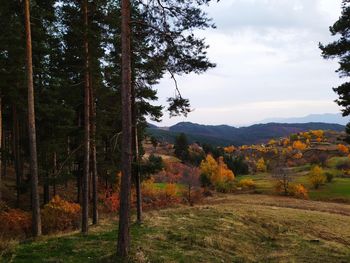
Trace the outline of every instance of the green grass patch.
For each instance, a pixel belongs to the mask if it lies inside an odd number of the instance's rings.
[[[335,168],[339,165],[346,164],[350,164],[350,160],[349,157],[333,157],[328,160],[327,161],[327,166],[330,168]]]

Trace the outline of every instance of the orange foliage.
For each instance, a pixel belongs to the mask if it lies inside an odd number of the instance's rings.
[[[289,187],[289,194],[298,198],[307,199],[308,199],[308,191],[305,187],[304,185],[300,184],[291,184]]]
[[[313,135],[318,138],[323,138],[324,134],[324,131],[322,130],[313,130],[311,131],[310,131],[312,135]]]
[[[293,148],[298,150],[302,150],[301,151],[306,149],[307,147],[308,146],[304,143],[298,140],[299,141],[295,141],[293,144]]]
[[[9,238],[20,237],[24,235],[29,236],[31,232],[31,217],[30,213],[17,209],[8,209],[10,210],[5,210],[0,212],[0,236]]]
[[[344,154],[348,154],[349,152],[349,148],[346,146],[342,144],[338,144],[338,150],[344,153]]]
[[[176,184],[172,183],[168,184],[166,184],[165,189],[165,194],[167,199],[172,199],[176,198],[177,194],[177,189]]]
[[[234,152],[235,151],[235,147],[233,146],[227,146],[229,147],[224,147],[224,150],[225,152],[230,154]]]
[[[202,161],[200,167],[202,175],[206,177],[208,181],[210,181],[212,185],[217,186],[231,182],[234,180],[234,176],[233,172],[229,169],[228,168],[223,159],[223,157],[219,157],[218,163],[211,155],[207,155],[206,159]]]
[[[81,208],[79,204],[71,203],[62,199],[58,196],[55,196],[49,203],[45,205],[42,213],[43,231],[46,233],[60,231],[70,230],[75,229],[79,227],[80,219],[80,214]]]
[[[294,154],[293,158],[296,159],[300,159],[304,156],[303,155],[301,152],[297,152],[299,153]]]
[[[119,210],[120,205],[119,192],[108,191],[108,189],[103,195],[102,193],[99,197],[99,200],[103,205],[104,210],[107,212],[115,212]]]

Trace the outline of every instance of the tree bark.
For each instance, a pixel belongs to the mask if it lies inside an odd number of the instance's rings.
[[[82,8],[84,21],[84,46],[85,68],[84,93],[84,132],[85,130],[84,139],[84,162],[83,179],[83,183],[82,214],[82,233],[87,235],[88,231],[88,224],[89,208],[88,210],[89,202],[89,187],[90,153],[90,96],[89,65],[89,57],[88,28],[88,4],[87,0],[83,0]]]
[[[96,140],[96,109],[95,96],[93,88],[92,81],[90,81],[90,113],[91,137],[91,141],[90,145],[91,149],[91,157],[92,191],[92,220],[94,225],[98,224],[98,206],[97,208],[98,200],[98,184],[97,163]],[[91,75],[90,74],[90,80],[93,80],[91,79]]]
[[[14,158],[14,163],[16,178],[16,206],[19,207],[20,201],[20,189],[22,176],[21,171],[20,160],[20,156],[19,135],[19,124],[17,114],[17,108],[15,104],[13,104],[12,109],[12,120],[13,124],[12,127],[12,154]]]
[[[30,157],[31,176],[32,188],[32,228],[34,236],[40,236],[42,232],[41,227],[40,205],[38,183],[38,167],[37,160],[36,137],[35,115],[34,102],[34,91],[33,78],[32,55],[32,43],[31,36],[30,13],[30,0],[25,0],[25,18],[26,40],[26,53],[27,75],[28,97],[28,127],[29,135]]]
[[[136,94],[135,85],[132,85],[132,92],[131,90],[132,98],[132,123],[133,127],[132,134],[132,148],[134,151],[134,163],[132,171],[135,184],[136,192],[136,197],[137,217],[137,223],[140,224],[142,223],[142,204],[141,187],[139,157],[138,132],[137,129],[137,117],[136,98]]]
[[[2,155],[3,148],[2,143],[3,141],[2,136],[3,138],[2,131],[2,98],[0,93],[0,202],[2,199],[2,165],[3,153]]]
[[[128,256],[130,241],[130,234],[129,230],[130,220],[130,194],[131,182],[132,160],[132,139],[131,88],[131,27],[130,29],[131,11],[130,0],[121,0],[121,31],[122,53],[122,84],[121,88],[122,100],[122,157],[122,175],[121,182],[120,201],[119,222],[119,226],[117,250],[117,255],[124,261],[126,261]]]
[[[57,177],[56,179],[57,174],[56,176],[57,170],[57,154],[55,151],[53,154],[53,196],[56,196],[57,192],[56,183]]]

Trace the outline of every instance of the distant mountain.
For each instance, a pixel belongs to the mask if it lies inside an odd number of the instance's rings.
[[[302,117],[284,118],[273,118],[265,119],[259,122],[260,123],[305,123],[314,122],[329,123],[336,124],[345,125],[350,121],[347,117],[343,117],[341,113],[326,113],[324,114],[313,114]]]
[[[247,127],[236,128],[228,125],[204,125],[187,122],[182,122],[173,126],[165,128],[158,128],[152,127],[148,128],[148,133],[162,140],[170,142],[174,142],[175,137],[180,133],[185,133],[190,141],[193,142],[207,143],[219,146],[220,145],[228,145],[232,144],[237,145],[263,143],[273,138],[288,136],[293,133],[319,129],[326,130],[344,131],[345,127],[343,125],[324,123],[296,123],[292,124],[286,123],[276,123],[258,124]]]

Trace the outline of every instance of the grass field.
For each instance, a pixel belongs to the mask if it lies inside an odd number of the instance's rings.
[[[341,178],[335,177],[331,183],[327,183],[323,185],[318,189],[313,189],[308,180],[308,176],[303,167],[299,168],[300,172],[295,173],[293,180],[296,183],[300,183],[305,185],[309,190],[309,198],[313,200],[331,201],[335,201],[346,202],[350,203],[350,178]],[[256,184],[256,191],[260,193],[269,194],[273,194],[275,181],[273,177],[270,174],[266,173],[264,174],[259,174],[246,176],[242,176],[238,177],[238,181],[244,178],[249,178],[254,180]]]
[[[132,225],[132,231],[133,238],[130,262],[309,262],[350,262],[350,205],[336,204],[261,195],[222,195],[207,199],[206,204],[193,207],[187,207],[183,206],[159,211],[150,211],[145,214],[145,222],[142,226]],[[115,262],[114,253],[116,245],[117,229],[116,219],[104,219],[99,227],[92,228],[89,236],[84,237],[77,233],[51,237],[46,237],[34,242],[28,242],[18,245],[4,258],[4,262]]]

